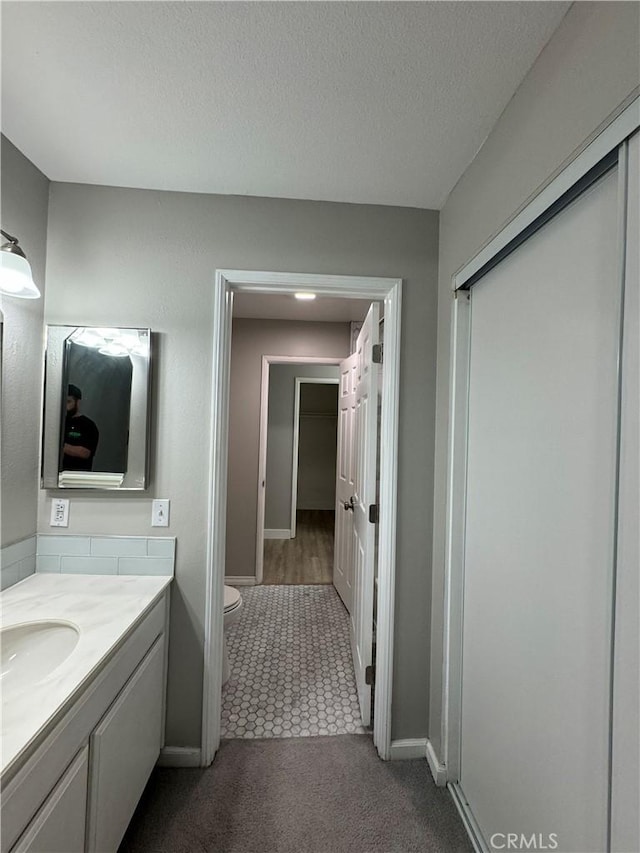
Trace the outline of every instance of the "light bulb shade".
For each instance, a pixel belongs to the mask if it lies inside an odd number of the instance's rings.
[[[8,251],[3,249],[0,253],[0,293],[14,297],[36,299],[41,295],[36,285],[34,284],[30,265],[26,258],[14,252]]]
[[[110,341],[97,351],[101,354],[113,357],[124,357],[129,355],[129,351],[123,346],[114,341]]]

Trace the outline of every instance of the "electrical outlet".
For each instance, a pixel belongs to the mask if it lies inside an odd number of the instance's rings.
[[[152,511],[151,526],[156,527],[169,527],[169,519],[170,503],[169,499],[154,499],[152,502]]]
[[[62,499],[54,498],[52,501],[51,511],[50,526],[55,527],[68,527],[69,519],[69,499]]]

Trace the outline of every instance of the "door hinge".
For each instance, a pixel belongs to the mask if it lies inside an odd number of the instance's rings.
[[[365,684],[372,686],[375,682],[375,666],[370,665],[365,668]]]
[[[378,364],[383,364],[383,343],[373,345],[372,350],[372,359],[373,363]]]
[[[373,524],[377,524],[379,520],[379,509],[377,504],[369,505],[369,512],[368,514],[369,522]]]

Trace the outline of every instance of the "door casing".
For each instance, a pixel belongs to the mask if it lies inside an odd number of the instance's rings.
[[[220,742],[223,618],[223,589],[224,585],[230,364],[233,296],[235,292],[271,294],[292,294],[296,292],[313,292],[320,296],[383,301],[385,322],[385,361],[382,390],[378,571],[378,600],[376,642],[376,682],[373,737],[375,746],[381,759],[389,759],[391,751],[391,717],[395,573],[396,559],[398,436],[401,306],[402,279],[392,278],[324,275],[218,269],[214,281],[210,459],[209,496],[207,542],[201,765],[206,767],[212,762]]]

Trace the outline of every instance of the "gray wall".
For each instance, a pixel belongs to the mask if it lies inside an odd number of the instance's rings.
[[[233,321],[230,388],[230,406],[228,474],[226,574],[233,576],[255,576],[256,555],[257,505],[261,371],[263,355],[285,355],[342,358],[349,354],[349,325],[342,323],[323,323],[244,319],[238,318]],[[289,483],[291,476],[291,457],[288,466]]]
[[[29,300],[0,296],[0,309],[4,317],[2,349],[2,379],[1,468],[2,492],[0,529],[2,547],[36,534],[39,479],[38,465],[40,442],[41,397],[43,353],[42,346],[44,299]],[[45,273],[49,180],[2,135],[1,142],[1,192],[2,228],[19,240],[31,265],[34,281],[43,294],[45,289]]]
[[[437,277],[438,212],[404,208],[175,193],[52,183],[50,198],[45,316],[48,323],[150,327],[158,334],[154,373],[152,483],[145,495],[74,495],[71,499],[69,533],[150,534],[151,498],[164,496],[172,500],[170,534],[178,537],[176,580],[173,588],[169,672],[167,744],[192,747],[200,743],[212,340],[212,285],[217,267],[400,277],[404,279],[402,331],[395,659],[392,737],[398,738],[426,736],[429,668],[429,607],[431,576]],[[254,503],[229,509],[246,536],[255,513]],[[42,494],[38,529],[46,531],[51,495]],[[249,546],[246,559],[239,555],[233,571],[247,573]],[[255,398],[255,384],[240,390],[245,402]]]
[[[289,529],[291,519],[291,499],[293,448],[293,430],[295,377],[318,378],[339,378],[338,366],[274,364],[270,367],[269,389],[265,510],[265,529]],[[341,340],[334,340],[336,351],[330,354],[341,359],[349,355],[349,324],[318,324],[328,326],[336,326]]]
[[[451,279],[456,270],[468,261],[639,83],[639,6],[635,3],[575,3],[521,85],[475,159],[455,187],[441,213],[438,336],[437,420],[434,516],[431,675],[429,736],[437,752],[441,749],[443,628],[447,438],[448,430],[451,294]]]
[[[335,510],[337,443],[338,402],[339,384],[324,385],[308,383],[301,385],[300,402],[298,461],[297,496],[296,508],[302,510]]]

